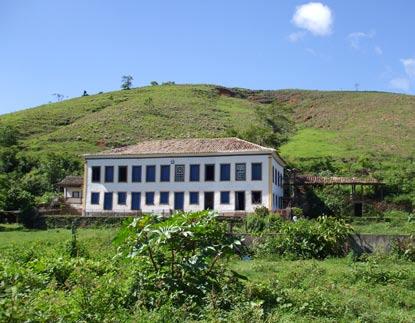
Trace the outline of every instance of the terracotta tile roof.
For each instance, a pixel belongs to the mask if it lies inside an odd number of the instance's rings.
[[[163,140],[159,140],[145,141],[135,145],[122,147],[98,153],[93,155],[134,155],[169,154],[188,154],[211,153],[222,153],[245,152],[266,152],[271,153],[276,151],[274,149],[265,147],[237,138],[216,138],[214,139],[185,139]]]
[[[83,177],[81,176],[68,176],[58,183],[57,184],[58,186],[63,187],[79,187],[83,186]]]

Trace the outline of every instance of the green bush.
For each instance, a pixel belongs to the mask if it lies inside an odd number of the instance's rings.
[[[411,235],[408,239],[397,239],[393,242],[392,247],[392,252],[398,256],[400,257],[411,261],[415,261],[415,235]]]
[[[311,258],[323,259],[330,256],[343,256],[345,253],[344,244],[348,236],[351,231],[351,227],[342,220],[323,216],[315,220],[309,220],[301,219],[296,222],[285,222],[281,227],[279,233],[275,236],[268,236],[263,244],[259,246],[259,253],[274,254],[294,258],[306,259]]]

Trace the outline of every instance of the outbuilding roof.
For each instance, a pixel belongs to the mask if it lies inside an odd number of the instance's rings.
[[[82,187],[83,185],[83,177],[81,176],[68,176],[58,183],[57,184],[58,186],[63,187]]]
[[[296,175],[296,182],[307,185],[380,185],[384,183],[374,178],[367,178],[345,177],[326,177],[310,175]]]
[[[121,147],[101,152],[96,154],[86,155],[84,156],[109,155],[130,155],[173,154],[189,154],[212,153],[227,153],[250,152],[275,152],[275,149],[261,146],[235,137],[229,138],[221,138],[185,139],[159,140],[144,141],[134,145]]]

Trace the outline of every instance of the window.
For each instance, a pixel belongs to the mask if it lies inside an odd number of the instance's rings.
[[[140,166],[132,166],[132,182],[141,182],[142,167]]]
[[[221,164],[220,167],[220,181],[230,181],[230,164]]]
[[[235,168],[235,180],[238,181],[245,181],[246,179],[246,164],[244,163],[236,163]]]
[[[193,164],[195,165],[190,165],[190,181],[199,181],[200,179],[200,165]]]
[[[215,165],[213,164],[208,164],[206,165],[205,166],[205,181],[214,181],[215,179]]]
[[[280,186],[283,187],[283,175],[284,174],[280,173]]]
[[[118,169],[118,182],[127,182],[127,166],[119,166]]]
[[[145,201],[146,205],[154,205],[154,192],[146,192],[145,195]]]
[[[280,195],[279,199],[279,203],[281,210],[283,207],[283,199]]]
[[[160,172],[160,182],[169,182],[170,180],[170,165],[161,165]]]
[[[100,196],[99,192],[91,192],[91,204],[94,205],[98,205],[99,203],[99,194]]]
[[[93,166],[92,169],[92,182],[100,182],[101,180],[101,167],[99,166]]]
[[[146,168],[146,182],[155,182],[156,172],[156,167],[153,165],[147,165]]]
[[[126,192],[118,192],[118,204],[121,205],[126,205]]]
[[[80,192],[78,191],[73,191],[72,194],[72,198],[80,198]]]
[[[229,204],[230,202],[230,192],[228,191],[224,191],[220,192],[220,203],[223,204]]]
[[[185,165],[175,165],[175,182],[183,182],[185,178]]]
[[[251,168],[251,180],[262,180],[262,163],[252,163]]]
[[[272,174],[271,172],[272,179],[272,183],[275,183],[274,175],[275,169],[273,165],[272,168]]]
[[[262,192],[260,191],[252,191],[251,194],[252,200],[252,204],[261,204],[262,202]]]
[[[114,180],[114,167],[112,166],[105,166],[105,182],[113,182]]]
[[[278,177],[277,174],[278,172],[275,168],[274,173],[274,182],[276,186],[278,181]]]
[[[189,204],[199,204],[199,192],[190,192],[189,195],[189,200],[190,198]]]
[[[279,200],[278,195],[275,195],[275,204],[276,208],[279,208]]]
[[[160,204],[163,205],[168,205],[169,203],[169,192],[160,192]]]

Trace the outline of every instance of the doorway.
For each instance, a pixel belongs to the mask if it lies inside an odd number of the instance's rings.
[[[207,210],[213,210],[214,208],[214,192],[205,192],[204,195],[204,209]]]
[[[238,211],[244,211],[245,209],[245,191],[238,191],[236,192],[235,193],[235,210]]]
[[[113,204],[113,193],[111,192],[105,192],[104,195],[104,210],[112,210]]]
[[[362,217],[363,213],[363,204],[360,202],[356,202],[354,205],[354,216],[361,217]]]

